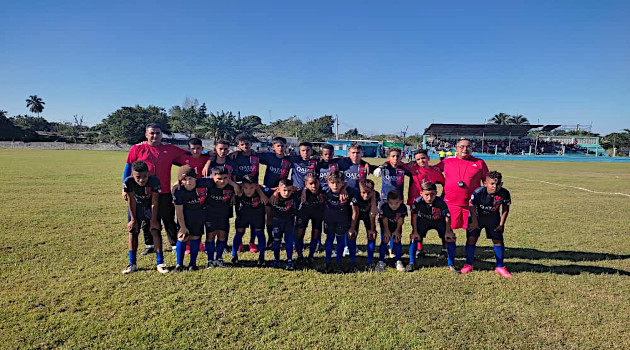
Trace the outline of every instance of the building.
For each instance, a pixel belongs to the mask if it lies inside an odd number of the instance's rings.
[[[363,156],[368,157],[380,157],[382,153],[382,145],[380,141],[366,140],[327,140],[326,143],[333,145],[334,149],[334,156],[348,156],[348,147],[353,143],[357,143],[362,147],[363,151]]]

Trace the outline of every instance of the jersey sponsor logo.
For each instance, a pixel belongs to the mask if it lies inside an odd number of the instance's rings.
[[[441,218],[441,210],[438,208],[433,207],[432,210],[432,218],[435,220],[437,220]]]
[[[222,200],[223,202],[227,202],[232,198],[233,192],[232,190],[227,190],[227,189],[223,191],[223,195]]]
[[[339,168],[338,164],[334,163],[333,163],[329,165],[329,171],[338,171],[339,169]]]
[[[358,176],[358,180],[361,181],[366,179],[367,175],[367,171],[364,165],[359,167]]]
[[[258,197],[254,197],[252,198],[252,202],[251,206],[254,208],[256,208],[260,205],[261,201],[260,203],[260,198]]]
[[[249,170],[248,168],[248,172],[253,175],[254,175],[258,174],[259,168],[259,158],[256,156],[250,156],[250,162],[251,166]]]
[[[150,196],[152,192],[152,188],[149,186],[145,186],[145,197],[143,198],[146,198]]]
[[[404,180],[404,170],[402,169],[397,169],[396,174],[396,182],[397,186],[401,186],[403,184]]]
[[[207,189],[205,188],[196,188],[197,197],[199,198],[199,204],[202,205],[204,204],[207,196]]]
[[[285,178],[288,176],[291,164],[288,160],[283,159],[281,163],[281,167],[280,170],[279,175],[281,179]]]

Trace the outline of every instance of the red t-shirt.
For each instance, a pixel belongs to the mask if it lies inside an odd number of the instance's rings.
[[[194,168],[197,174],[197,178],[203,178],[202,172],[203,168],[210,156],[206,154],[202,154],[199,158],[194,158],[190,153],[185,153],[180,157],[181,165],[189,165]]]
[[[467,159],[462,159],[455,157],[450,157],[437,164],[436,167],[443,171],[445,176],[445,182],[444,186],[445,196],[444,200],[449,205],[455,205],[464,207],[469,205],[470,198],[474,190],[480,186],[488,173],[488,169],[486,163],[481,159],[474,157]],[[465,186],[461,187],[458,185],[459,181],[464,182]]]
[[[131,164],[136,161],[143,161],[147,163],[150,174],[155,176],[160,180],[161,186],[160,194],[170,193],[171,175],[171,168],[174,161],[182,164],[180,157],[188,151],[174,145],[163,143],[157,146],[151,146],[145,141],[131,147],[127,157],[126,163]]]
[[[409,171],[413,174],[409,187],[408,201],[408,205],[411,205],[421,194],[421,185],[426,182],[430,182],[437,183],[444,185],[445,179],[441,172],[431,167],[423,168],[416,164],[407,167]]]

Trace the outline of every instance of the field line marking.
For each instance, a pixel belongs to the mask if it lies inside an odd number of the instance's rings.
[[[556,186],[570,188],[584,191],[596,194],[617,195],[628,197],[630,197],[630,194],[623,193],[617,192],[613,193],[609,192],[604,192],[596,191],[581,187],[566,185],[562,184],[554,183],[547,181],[531,179],[514,176],[505,175],[504,177],[513,178],[522,180],[526,181],[543,183]]]

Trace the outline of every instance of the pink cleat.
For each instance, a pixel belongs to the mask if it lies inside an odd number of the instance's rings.
[[[238,248],[238,252],[243,252],[243,244],[241,243]]]
[[[255,253],[259,252],[259,251],[257,247],[254,243],[249,243],[249,251],[253,253]]]
[[[460,274],[465,274],[470,273],[473,269],[473,265],[465,264],[460,271],[462,273]]]
[[[495,272],[506,278],[508,278],[512,277],[512,276],[505,267],[496,267],[495,270]]]

